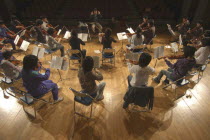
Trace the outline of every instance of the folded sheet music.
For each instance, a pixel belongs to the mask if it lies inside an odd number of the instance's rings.
[[[67,31],[66,32],[63,38],[68,39],[71,37],[71,32]]]
[[[50,67],[53,68],[61,70],[67,70],[68,69],[68,65],[69,65],[68,61],[63,58],[64,57],[53,56],[52,61]]]
[[[94,61],[94,68],[100,68],[100,57],[98,56],[92,56],[92,57]]]
[[[32,55],[34,55],[38,57],[39,58],[43,58],[44,56],[45,48],[41,48],[36,46],[34,46],[32,53]]]
[[[178,53],[178,44],[176,42],[172,42],[174,43],[171,43],[171,46],[172,52],[176,53],[177,51]]]
[[[94,53],[99,54],[101,53],[100,50],[94,50]]]
[[[28,41],[23,40],[23,41],[20,47],[21,50],[27,51],[28,48],[30,44]]]
[[[157,58],[165,56],[164,55],[164,46],[160,46],[155,48],[154,49],[154,58]]]
[[[127,30],[132,34],[135,33],[133,29],[131,27],[126,29]]]
[[[14,43],[16,46],[18,42],[20,38],[20,37],[21,36],[17,35],[14,41]]]
[[[60,34],[62,30],[60,28],[59,31],[58,30],[57,35],[61,35]]]
[[[122,33],[117,33],[118,40],[123,40],[128,39],[125,32],[120,32]]]
[[[126,57],[125,55],[126,59],[127,59],[138,62],[139,61],[140,53],[126,53]]]
[[[82,41],[87,42],[88,34],[86,33],[79,33],[78,35],[78,39],[79,37]]]

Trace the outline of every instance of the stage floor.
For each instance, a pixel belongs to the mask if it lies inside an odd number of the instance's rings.
[[[88,121],[87,119],[77,116],[74,118],[73,101],[74,97],[72,92],[69,89],[69,87],[79,90],[81,90],[77,76],[78,64],[72,65],[69,70],[61,72],[63,78],[70,78],[70,80],[65,80],[57,84],[63,88],[59,91],[60,95],[64,97],[64,101],[54,105],[45,105],[38,111],[36,120],[25,113],[20,102],[12,96],[4,97],[1,89],[0,100],[0,140],[27,140],[31,139],[48,140],[63,140],[67,139],[84,140],[138,140],[142,139],[147,140],[184,140],[210,140],[210,107],[210,89],[208,81],[210,77],[210,68],[208,66],[201,81],[197,84],[192,82],[188,85],[184,87],[180,87],[177,91],[179,97],[176,101],[172,101],[175,97],[173,90],[169,88],[165,90],[161,88],[165,85],[163,83],[157,84],[150,80],[162,69],[168,68],[163,60],[159,60],[156,67],[156,73],[149,78],[149,85],[154,86],[155,90],[154,106],[152,111],[148,112],[139,112],[131,111],[127,111],[122,108],[123,100],[124,95],[127,89],[127,77],[129,74],[127,66],[123,61],[124,56],[121,52],[116,55],[116,66],[114,67],[108,63],[99,69],[103,74],[106,85],[104,93],[104,100],[93,104],[93,119]],[[93,38],[93,40],[87,42],[83,49],[87,49],[87,56],[101,56],[101,54],[95,54],[93,50],[102,50],[102,45],[98,42],[97,38]],[[167,44],[169,36],[164,34],[160,34],[155,39],[152,48]],[[91,108],[76,104],[77,111],[84,112],[87,116]],[[50,79],[56,82],[60,79],[56,69],[52,69]],[[117,50],[121,47],[121,43],[119,40],[118,43],[114,43],[113,47]],[[27,54],[31,54],[34,45],[30,45]],[[15,54],[18,59],[22,59],[25,54],[21,52],[21,55]],[[66,51],[69,47],[68,42],[63,42]],[[166,50],[165,54],[171,54],[170,49],[164,49]],[[149,66],[154,66],[155,60],[154,58]],[[185,92],[191,95],[191,98],[186,98]],[[60,51],[56,51],[55,55],[60,56]],[[49,63],[44,63],[44,67],[49,67]],[[32,113],[34,112],[30,107],[26,108]],[[50,60],[51,58],[49,54],[46,58],[46,60]],[[125,40],[124,45],[124,49],[127,42]],[[40,60],[45,62],[45,58]]]

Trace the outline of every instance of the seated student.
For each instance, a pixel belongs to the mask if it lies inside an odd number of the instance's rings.
[[[147,16],[144,16],[143,18],[143,22],[141,24],[140,23],[138,27],[141,29],[143,29],[147,28],[148,24],[148,20],[149,21]]]
[[[16,80],[21,78],[21,68],[17,66],[14,65],[11,61],[15,59],[13,59],[14,57],[12,56],[12,52],[10,51],[5,51],[1,54],[3,55],[3,59],[0,64],[0,68],[2,68],[4,73],[6,76],[7,77],[11,79],[15,79]]]
[[[150,20],[148,23],[148,28],[144,30],[143,29],[143,34],[145,38],[144,39],[144,44],[148,44],[151,43],[152,37],[153,39],[155,35],[155,31],[154,20]]]
[[[160,83],[160,81],[163,75],[164,75],[168,78],[174,81],[175,81],[187,75],[188,71],[189,71],[195,66],[196,62],[194,56],[196,49],[194,47],[190,46],[186,46],[185,48],[184,46],[184,58],[180,59],[179,58],[175,64],[173,64],[165,58],[165,61],[169,68],[168,70],[161,70],[159,74],[156,78],[152,79],[157,83]],[[166,80],[163,82],[168,83],[170,82],[166,79]],[[181,81],[179,81],[178,84],[180,84]]]
[[[48,35],[46,35],[46,41],[48,45],[50,50],[55,51],[59,49],[60,49],[61,55],[62,58],[65,54],[64,53],[64,46],[57,42],[53,37],[53,36],[55,33],[54,29],[53,28],[49,28],[47,31]]]
[[[81,43],[81,45],[85,45],[85,41],[84,43],[79,37],[78,39],[78,34],[76,30],[73,29],[71,32],[71,36],[69,40],[69,43],[71,47],[71,49],[75,49],[80,51],[84,60],[85,56],[86,56],[86,50],[85,49],[81,50],[80,45]],[[81,57],[79,53],[78,55]]]
[[[206,61],[207,60],[209,55],[210,55],[210,39],[208,38],[204,38],[202,41],[202,47],[201,47],[195,52],[196,66],[197,67],[204,65]]]
[[[128,45],[125,47],[129,50],[133,50],[131,51],[136,52],[140,51],[140,49],[135,49],[135,47],[143,44],[143,42],[144,38],[142,34],[142,30],[139,28],[137,28],[136,33],[133,35],[132,36],[130,40],[130,45]]]
[[[3,40],[3,43],[8,43],[12,45],[13,50],[16,50],[16,47],[14,41],[14,36],[13,35],[9,35],[7,32],[7,29],[4,23],[4,21],[0,20],[0,40]]]
[[[48,25],[49,23],[47,17],[43,16],[40,17],[43,22],[41,26],[42,29],[46,31],[48,31],[49,27]]]
[[[100,84],[96,85],[96,80],[100,80],[99,81],[103,80],[103,78],[102,74],[98,71],[93,71],[94,62],[92,57],[88,56],[84,59],[84,60],[82,64],[82,68],[79,69],[78,76],[79,80],[82,90],[82,92],[87,93],[94,98],[96,97],[97,100],[103,100],[104,96],[103,97],[103,93],[106,83],[104,82],[100,82]]]
[[[111,50],[112,46],[112,42],[116,42],[114,43],[118,42],[113,38],[111,36],[112,30],[109,28],[107,28],[103,37],[102,38],[103,49],[109,49],[110,48]],[[104,54],[107,55],[114,55],[112,54],[108,53],[110,54]]]
[[[139,61],[137,65],[129,66],[129,72],[134,75],[133,76],[131,75],[128,76],[128,83],[129,87],[134,87],[147,86],[148,82],[149,75],[153,74],[155,71],[155,69],[149,66],[148,66],[151,61],[152,58],[150,54],[146,53],[142,53],[139,59]]]
[[[36,27],[35,25],[34,29],[37,35],[37,41],[41,43],[46,43],[46,39],[42,31],[41,26],[43,22],[41,19],[37,19],[36,22]]]
[[[13,16],[12,14],[11,19],[11,23],[10,21],[11,26],[11,30],[16,33],[24,29],[25,29],[25,28],[14,14]]]
[[[42,67],[40,62],[39,61],[37,56],[32,55],[28,55],[24,57],[23,62],[23,69],[21,73],[22,73],[23,84],[26,89],[33,97],[38,98],[43,95],[49,92],[49,90],[52,90],[53,97],[54,101],[54,103],[56,103],[63,100],[63,97],[58,97],[58,88],[57,84],[50,80],[48,80],[50,75],[50,69],[46,68],[46,69]],[[45,70],[45,74],[44,75],[39,73],[39,71],[41,67]]]

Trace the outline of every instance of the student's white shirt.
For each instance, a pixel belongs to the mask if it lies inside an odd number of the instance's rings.
[[[48,29],[47,25],[48,23],[43,21],[43,25],[42,23],[41,28],[45,30],[46,32]]]
[[[132,37],[128,40],[130,41],[130,45],[129,48],[132,49],[133,49],[137,46],[138,46],[142,45],[144,40],[144,36],[142,34],[140,38],[139,39],[135,33],[133,36],[132,34]]]
[[[205,64],[206,60],[207,60],[209,55],[210,55],[210,46],[205,46],[207,47],[202,47],[198,49],[195,53],[196,64]]]
[[[149,75],[152,75],[155,71],[155,69],[149,66],[142,68],[138,65],[134,65],[129,68],[129,72],[133,74],[133,75],[132,79],[130,83],[132,87],[137,87],[145,85],[149,84],[148,83]]]

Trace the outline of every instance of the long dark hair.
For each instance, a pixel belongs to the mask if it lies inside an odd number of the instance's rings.
[[[78,34],[76,30],[74,29],[72,29],[71,32],[71,36],[74,37],[78,38]]]
[[[31,70],[35,69],[37,67],[38,63],[38,57],[33,55],[28,55],[24,57],[23,62],[23,70],[27,72],[29,72]]]
[[[105,32],[105,38],[107,38],[107,39],[111,36],[112,30],[109,28],[107,28]]]
[[[92,57],[90,56],[86,56],[84,60],[83,59],[82,67],[84,71],[84,73],[86,73],[92,71],[94,65],[94,61]]]
[[[136,32],[137,38],[140,38],[141,36],[142,31],[141,28],[137,28]]]

